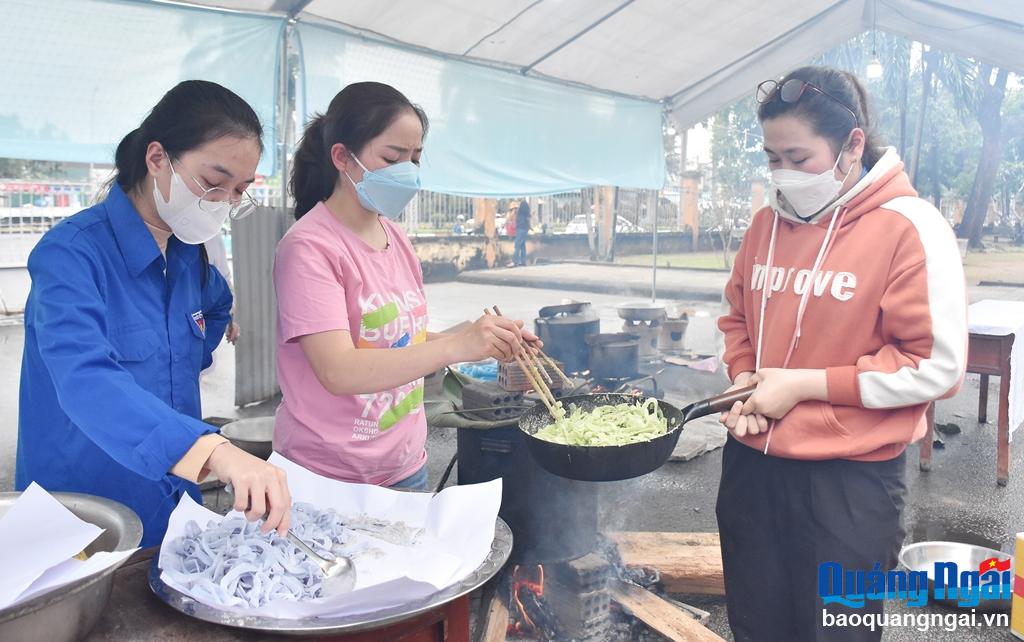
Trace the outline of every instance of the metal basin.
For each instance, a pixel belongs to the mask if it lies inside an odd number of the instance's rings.
[[[272,454],[272,442],[275,420],[274,416],[242,419],[225,424],[221,429],[221,434],[239,448],[255,456],[265,460]]]
[[[625,320],[634,321],[659,321],[665,319],[667,314],[666,306],[662,303],[647,301],[639,301],[641,302],[624,303],[616,306],[619,317]]]
[[[925,571],[928,575],[929,594],[934,595],[934,563],[939,562],[955,562],[959,570],[977,570],[982,562],[994,557],[1000,559],[1011,558],[1011,577],[1013,573],[1013,555],[981,546],[957,542],[929,541],[904,546],[899,555],[899,562],[907,569],[913,571]],[[981,611],[1001,611],[1009,608],[1009,600],[982,600],[977,607],[960,606],[955,599],[939,600],[944,604],[955,608],[974,609]]]
[[[71,642],[85,637],[97,623],[108,601],[117,564],[101,572],[56,589],[25,602],[0,611],[0,640],[24,642]],[[142,525],[137,516],[123,504],[104,498],[85,494],[56,492],[50,494],[81,519],[101,527],[105,531],[84,550],[89,555],[101,551],[121,551],[137,547],[142,537]],[[0,516],[2,516],[21,494],[17,492],[0,493]]]

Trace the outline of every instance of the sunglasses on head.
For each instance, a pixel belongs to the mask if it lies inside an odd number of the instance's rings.
[[[797,78],[792,78],[781,83],[773,79],[764,81],[757,86],[756,99],[759,104],[766,104],[778,98],[785,103],[796,104],[808,89],[834,101],[850,113],[854,120],[855,126],[859,126],[859,119],[854,111],[846,103],[811,83]]]

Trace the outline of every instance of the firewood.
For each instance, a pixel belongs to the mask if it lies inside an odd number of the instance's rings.
[[[505,642],[510,619],[508,607],[501,595],[501,591],[497,590],[492,590],[489,604],[486,614],[486,624],[480,637],[478,642]]]
[[[628,567],[642,567],[654,569],[660,573],[662,586],[668,593],[689,593],[715,595],[725,595],[723,570],[718,533],[631,532],[618,532],[608,534],[617,545],[623,564]]]
[[[653,593],[635,585],[618,580],[609,583],[609,590],[613,600],[651,628],[673,642],[724,642],[722,638],[703,626],[690,616]]]

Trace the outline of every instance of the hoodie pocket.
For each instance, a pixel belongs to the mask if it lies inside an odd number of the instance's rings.
[[[835,413],[833,406],[829,403],[821,402],[820,408],[824,423],[827,428],[836,434],[845,438],[850,437],[852,433],[842,425]]]

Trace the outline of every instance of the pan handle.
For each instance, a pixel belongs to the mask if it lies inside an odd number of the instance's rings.
[[[745,402],[753,393],[758,386],[755,385],[733,390],[696,402],[684,409],[683,422],[719,412],[723,412],[731,408],[736,401]]]

